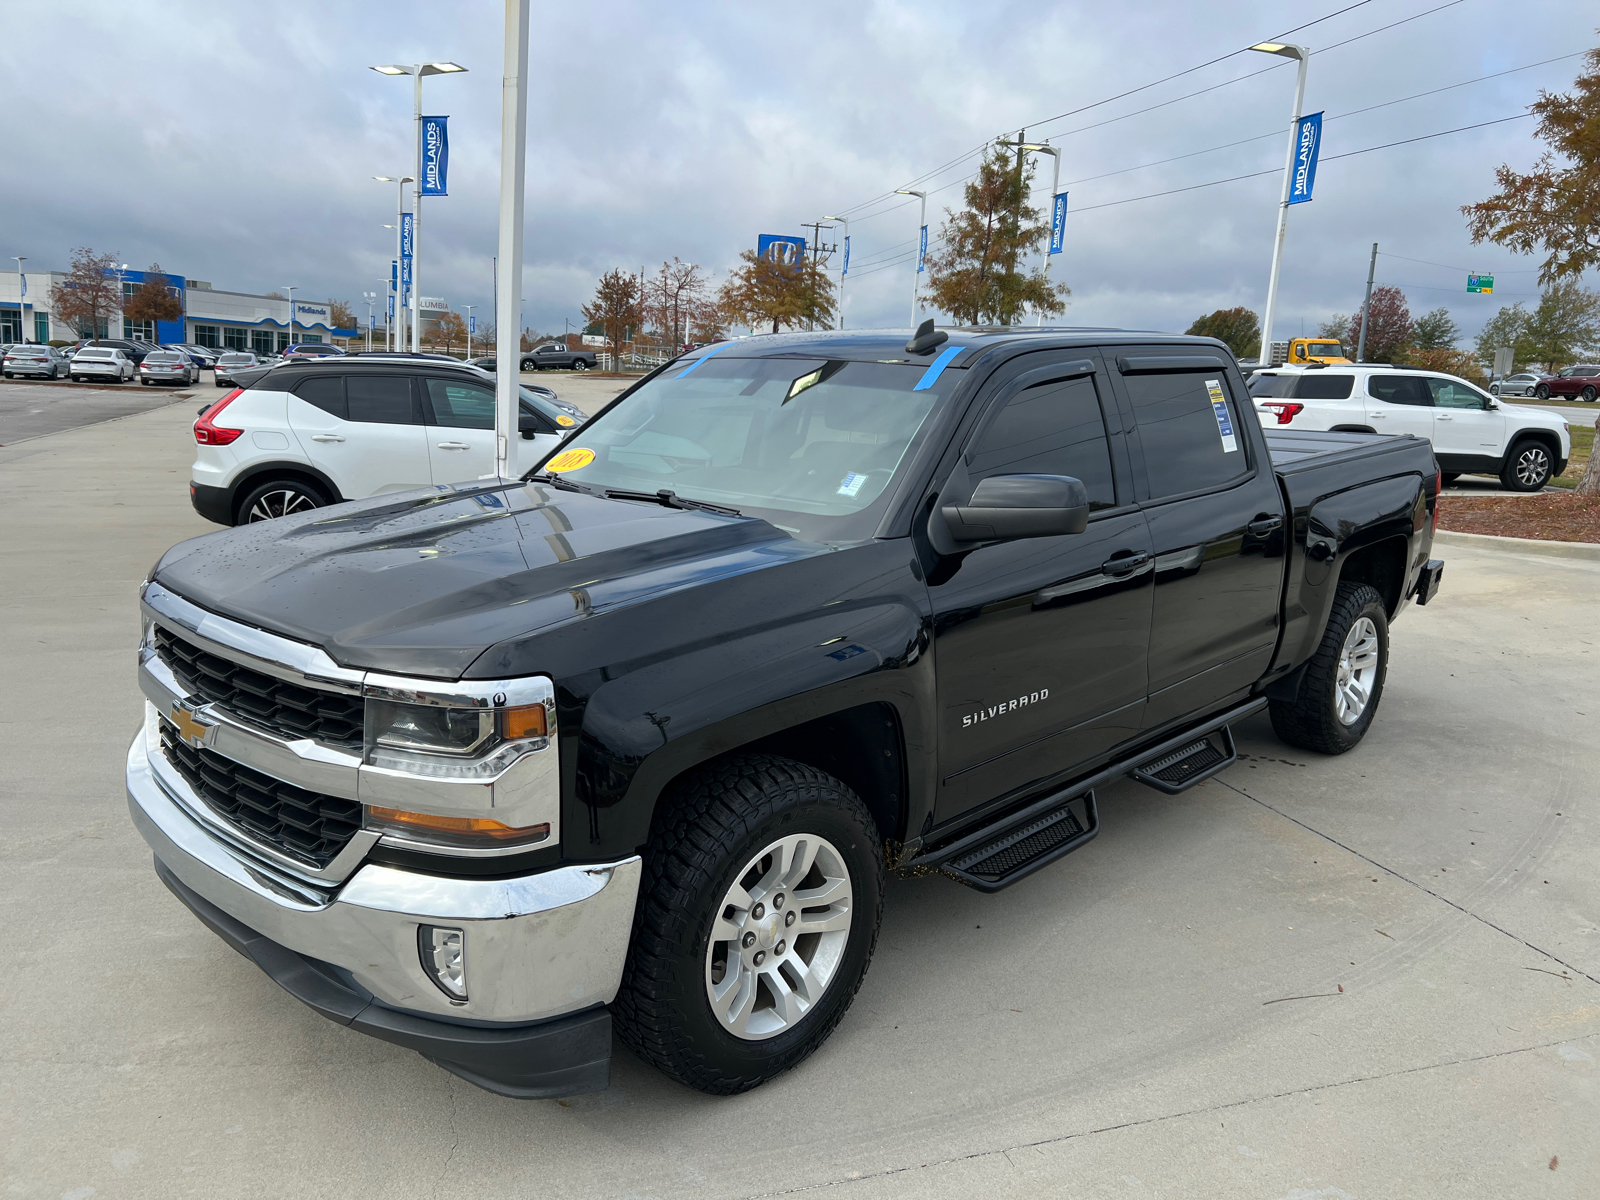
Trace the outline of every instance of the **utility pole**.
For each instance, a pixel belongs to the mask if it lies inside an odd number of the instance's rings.
[[[1378,243],[1373,243],[1372,248],[1364,300],[1362,308],[1361,319],[1358,339],[1357,362],[1365,362],[1364,352],[1367,335],[1368,319],[1371,295],[1374,281],[1376,258],[1378,254]]]
[[[811,262],[810,267],[812,299],[812,313],[809,319],[809,328],[815,330],[815,308],[817,300],[817,274],[819,267],[818,257],[824,254],[831,256],[837,246],[825,246],[821,243],[820,234],[825,229],[831,230],[833,226],[818,221],[810,223],[802,223],[801,227],[813,229]]]

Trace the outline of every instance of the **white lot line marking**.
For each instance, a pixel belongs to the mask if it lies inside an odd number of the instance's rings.
[[[1565,1039],[1403,1068],[1277,1092],[1123,1122],[1095,1129],[1077,1131],[1000,1148],[986,1149],[946,1158],[867,1172],[853,1172],[838,1179],[768,1192],[749,1194],[745,1200],[759,1200],[808,1192],[916,1171],[932,1169],[1003,1156],[1008,1152],[1063,1144],[1073,1140],[1245,1107],[1269,1101],[1316,1094],[1359,1084],[1377,1082],[1454,1067],[1468,1066],[1542,1050],[1572,1045],[1573,1041],[1600,1038],[1600,1034],[1592,1034],[1580,1039]]]
[[[1600,979],[1563,960],[1438,892],[1380,862],[1274,806],[1254,796],[1223,779],[1217,779],[1224,786],[1387,874],[1427,894],[1460,913],[1473,919],[1517,942],[1545,958],[1600,986]]]

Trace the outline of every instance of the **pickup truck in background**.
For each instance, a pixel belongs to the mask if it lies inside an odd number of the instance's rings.
[[[1330,755],[1355,749],[1371,726],[1383,694],[1392,621],[1436,595],[1444,565],[1430,557],[1440,476],[1425,438],[1262,430],[1231,352],[1214,339],[1100,331],[934,330],[930,321],[909,341],[880,332],[795,334],[711,345],[644,378],[521,481],[489,480],[375,497],[194,538],[163,554],[143,588],[139,679],[148,703],[125,768],[131,813],[168,888],[216,933],[316,1011],[507,1096],[563,1096],[606,1086],[613,1028],[636,1054],[691,1087],[722,1094],[744,1091],[806,1059],[842,1019],[872,959],[888,871],[938,870],[985,893],[1007,887],[1090,842],[1103,819],[1096,791],[1124,777],[1176,794],[1235,762],[1232,725],[1264,710],[1286,743]]]
[[[549,342],[538,345],[532,350],[523,354],[520,369],[524,371],[550,369],[593,370],[597,364],[595,351],[583,349],[573,349],[561,342]]]

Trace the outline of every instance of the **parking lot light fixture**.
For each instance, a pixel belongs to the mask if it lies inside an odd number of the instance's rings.
[[[423,141],[422,132],[422,80],[429,75],[465,73],[468,69],[456,63],[445,61],[409,65],[397,64],[374,66],[373,70],[386,75],[410,75],[414,81],[414,141],[416,162],[413,195],[411,313],[411,351],[420,352],[420,325],[419,233],[422,192]]]
[[[294,346],[293,330],[294,324],[294,312],[293,291],[297,290],[297,286],[292,286],[284,285],[288,294],[289,312],[288,339],[288,346]]]
[[[914,334],[917,325],[919,276],[922,268],[922,231],[926,224],[926,192],[910,189],[895,189],[895,193],[918,197],[920,201],[919,230],[917,237],[917,249],[913,257],[914,264],[910,327]]]
[[[467,348],[466,352],[467,360],[470,363],[472,356],[471,350],[472,346],[472,327],[473,323],[472,316],[473,311],[477,305],[463,305],[468,317],[467,324]]]
[[[1016,143],[1019,153],[1032,152],[1051,155],[1054,161],[1052,183],[1050,195],[1050,209],[1052,216],[1052,239],[1054,232],[1054,214],[1055,198],[1059,188],[1059,180],[1061,156],[1060,149],[1045,143],[1034,143],[1022,142]],[[1052,256],[1049,252],[1050,246],[1047,241],[1044,269],[1045,284],[1048,289]],[[1036,325],[1042,325],[1043,310],[1036,315]]]
[[[848,269],[849,249],[849,217],[837,216],[823,216],[822,221],[839,221],[844,227],[844,254],[841,265],[841,273],[839,289],[839,329],[843,330],[845,326],[844,308],[845,304],[845,278]]]
[[[28,340],[26,333],[26,288],[22,264],[27,260],[27,256],[11,256],[16,260],[19,279],[19,342],[26,344]]]
[[[1310,50],[1306,47],[1286,43],[1264,42],[1248,47],[1252,50],[1298,60],[1297,80],[1287,148],[1281,199],[1278,213],[1267,295],[1261,330],[1261,344],[1259,359],[1264,363],[1270,362],[1272,330],[1276,307],[1279,276],[1293,174],[1298,127],[1302,112]]]

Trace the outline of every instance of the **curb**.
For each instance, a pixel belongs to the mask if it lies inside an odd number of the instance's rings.
[[[1508,551],[1539,556],[1567,558],[1600,563],[1600,543],[1581,543],[1543,540],[1476,534],[1438,529],[1432,537],[1435,544],[1454,545],[1484,550]]]

